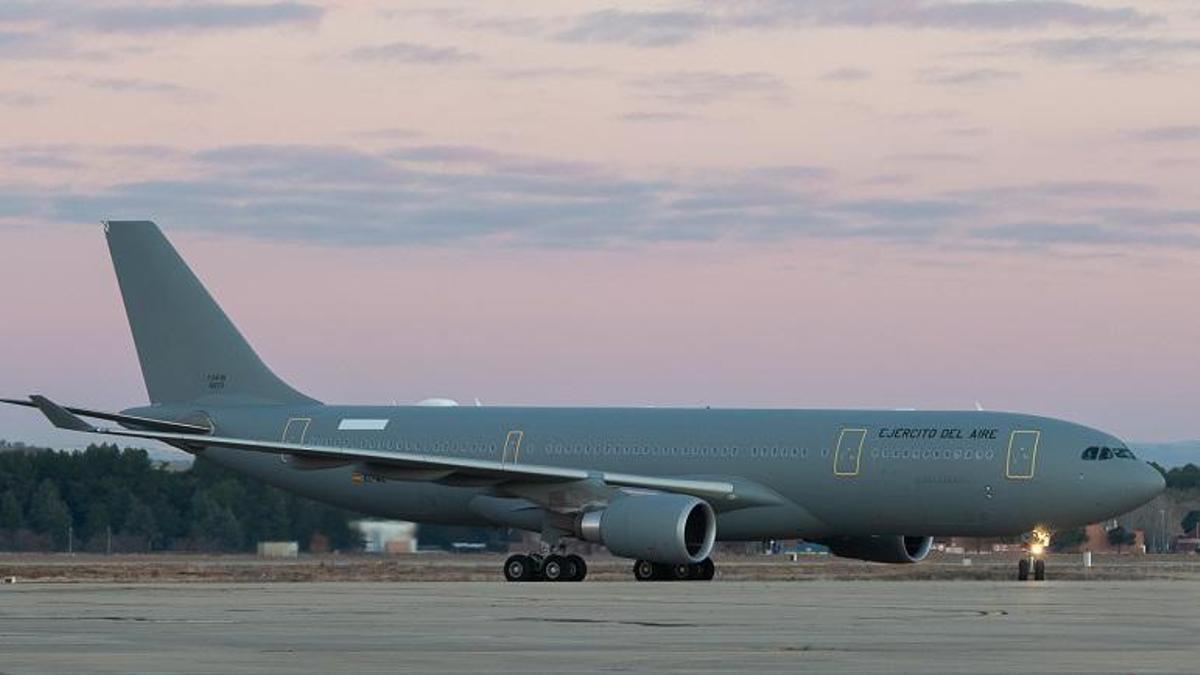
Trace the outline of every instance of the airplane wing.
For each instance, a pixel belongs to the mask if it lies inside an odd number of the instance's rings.
[[[518,484],[547,484],[589,481],[615,488],[635,488],[691,495],[709,501],[720,511],[779,502],[778,497],[753,483],[734,480],[711,480],[652,476],[541,465],[523,464],[422,454],[300,444],[153,430],[105,428],[89,424],[71,411],[42,396],[34,395],[29,399],[57,428],[114,436],[157,440],[194,453],[209,446],[280,455],[296,459],[312,468],[360,464],[368,471],[377,472],[391,480],[423,480],[457,485]]]

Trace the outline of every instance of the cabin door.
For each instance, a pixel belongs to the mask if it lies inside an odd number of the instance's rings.
[[[523,431],[517,430],[508,432],[502,455],[502,463],[509,464],[516,463],[519,458],[520,448],[523,437]]]
[[[1032,430],[1020,430],[1011,432],[1006,464],[1006,477],[1010,479],[1032,479],[1035,473],[1037,452],[1040,444],[1040,431]]]
[[[282,442],[292,444],[304,444],[307,431],[311,423],[311,418],[292,418],[287,421],[282,434]]]
[[[861,461],[867,430],[860,428],[845,428],[840,431],[834,457],[834,474],[843,477],[852,477],[858,475],[861,467]]]

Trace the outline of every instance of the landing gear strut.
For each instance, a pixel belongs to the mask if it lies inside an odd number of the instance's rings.
[[[543,557],[537,554],[528,555],[518,554],[509,557],[504,564],[504,577],[510,582],[525,581],[571,581],[576,582],[581,581],[587,576],[587,565],[583,558],[574,554],[567,555],[553,554]]]
[[[693,564],[680,564],[676,565],[656,563],[645,560],[638,560],[634,563],[633,570],[634,577],[638,581],[705,581],[712,580],[715,575],[715,566],[710,557],[701,562]]]

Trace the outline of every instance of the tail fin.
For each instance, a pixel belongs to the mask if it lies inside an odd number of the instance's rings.
[[[103,224],[151,403],[181,403],[205,401],[257,403],[316,403],[281,380],[265,365],[155,224],[147,221],[108,221]]]

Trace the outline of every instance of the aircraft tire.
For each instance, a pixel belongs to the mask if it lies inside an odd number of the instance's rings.
[[[557,582],[569,580],[573,576],[574,570],[565,557],[555,554],[547,556],[543,561],[542,566],[542,577],[545,581],[552,582]]]
[[[567,581],[579,582],[586,578],[588,570],[586,562],[580,555],[572,554],[566,557],[568,564],[573,566],[574,574]]]
[[[659,572],[660,572],[659,565],[645,560],[638,560],[634,562],[633,571],[634,576],[637,581],[656,581],[660,579]]]
[[[711,581],[715,576],[715,565],[711,559],[712,558],[707,558],[696,566],[696,570],[693,574],[693,580]]]
[[[1033,571],[1034,569],[1034,579],[1037,581],[1045,581],[1046,577],[1045,561],[1040,559],[1035,561]]]
[[[1030,569],[1029,559],[1022,557],[1018,563],[1018,576],[1017,574],[1018,581],[1029,581]]]
[[[504,573],[506,580],[513,582],[530,581],[536,579],[535,565],[533,559],[529,556],[521,554],[516,554],[509,557],[506,561],[504,567]]]
[[[697,570],[695,565],[689,564],[680,564],[668,566],[666,578],[673,581],[689,581],[695,579]]]

